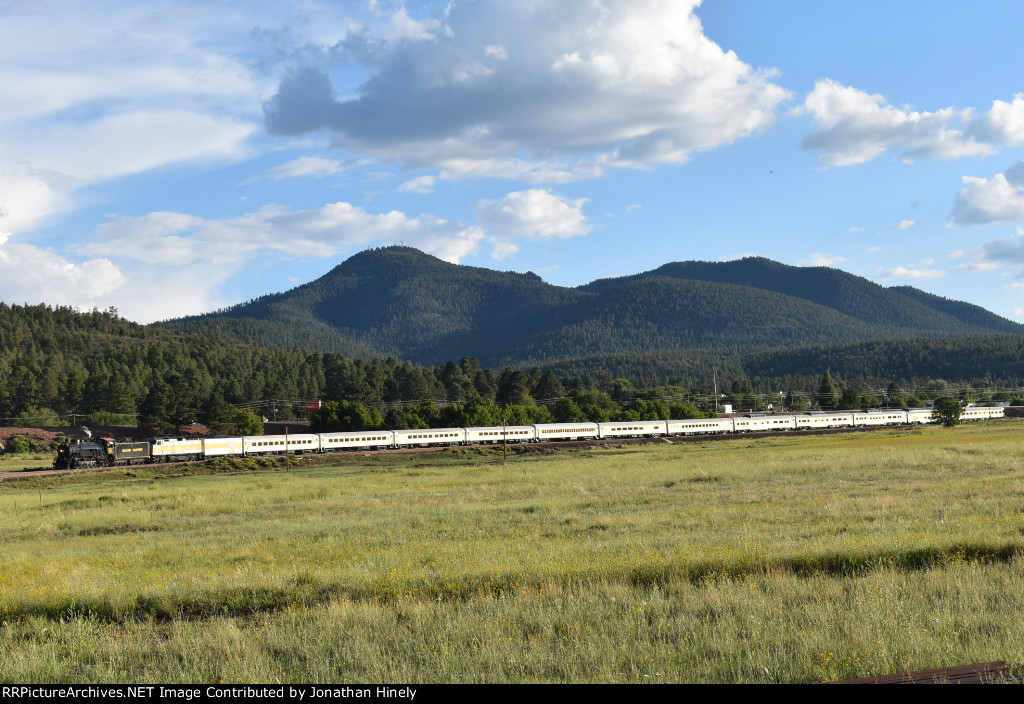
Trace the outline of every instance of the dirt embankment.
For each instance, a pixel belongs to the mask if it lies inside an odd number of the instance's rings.
[[[11,438],[21,436],[38,445],[49,446],[62,437],[69,437],[75,439],[87,439],[86,435],[82,428],[77,426],[67,427],[49,427],[45,428],[23,427],[0,427],[0,452],[5,450]],[[111,437],[119,440],[135,438],[139,431],[133,426],[98,426],[90,428],[93,438],[100,437]]]
[[[25,438],[34,443],[44,446],[49,446],[57,438],[64,434],[63,432],[50,429],[28,428],[0,427],[0,452],[5,451],[11,438],[18,436]]]

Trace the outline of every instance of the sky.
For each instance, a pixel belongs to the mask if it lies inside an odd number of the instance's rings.
[[[327,1],[0,0],[0,301],[109,309],[143,323],[218,309],[313,280],[365,248],[404,243],[458,264],[533,273],[564,287],[648,270],[674,260],[724,261],[756,254],[795,266],[833,266],[887,286],[910,285],[1024,322],[1024,76],[1019,63],[1024,4],[1016,0],[825,3],[818,0],[343,0]]]

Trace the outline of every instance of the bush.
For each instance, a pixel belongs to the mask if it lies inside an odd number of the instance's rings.
[[[16,435],[11,437],[6,446],[6,452],[16,454],[24,454],[29,452],[32,448],[32,443],[26,438],[20,435]]]

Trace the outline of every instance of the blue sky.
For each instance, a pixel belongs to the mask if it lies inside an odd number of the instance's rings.
[[[503,270],[534,271],[551,283],[571,286],[684,260],[725,260],[756,254],[798,266],[831,265],[888,286],[908,284],[1024,322],[1024,79],[1018,59],[1024,2],[819,2],[800,0],[527,0],[224,2],[0,0],[0,301],[115,308],[140,323],[207,311],[313,280],[363,248],[402,242],[454,262]]]

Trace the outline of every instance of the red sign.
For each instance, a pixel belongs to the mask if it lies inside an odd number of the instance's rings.
[[[306,412],[314,412],[318,410],[322,407],[322,401],[314,401],[312,402],[306,402],[305,405]]]

